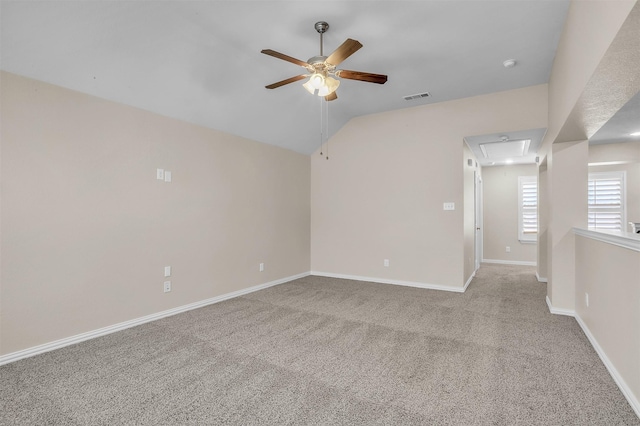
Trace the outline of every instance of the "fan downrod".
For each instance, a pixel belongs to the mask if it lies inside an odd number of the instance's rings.
[[[323,54],[323,34],[329,29],[329,25],[327,22],[323,21],[318,21],[320,22],[316,22],[315,26],[314,26],[316,30],[320,35],[320,55],[322,58]]]

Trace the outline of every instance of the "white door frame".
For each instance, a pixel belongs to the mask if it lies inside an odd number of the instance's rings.
[[[474,186],[475,228],[475,271],[479,269],[481,260],[483,255],[483,246],[482,211],[483,213],[482,204],[482,180],[477,169],[474,173]]]

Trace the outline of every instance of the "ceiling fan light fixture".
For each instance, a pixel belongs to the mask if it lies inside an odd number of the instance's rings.
[[[310,81],[307,81],[302,85],[309,93],[313,95],[315,94],[317,89],[312,86]]]
[[[326,86],[322,86],[318,91],[318,96],[325,96],[329,94],[329,88]]]
[[[322,74],[318,73],[313,73],[309,79],[309,81],[310,85],[317,90],[320,89],[325,86],[325,78]]]
[[[340,81],[331,77],[327,77],[325,80],[325,84],[320,88],[318,92],[318,96],[326,96],[336,91],[340,84]]]

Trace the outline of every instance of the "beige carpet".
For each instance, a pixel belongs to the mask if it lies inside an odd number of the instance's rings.
[[[309,277],[0,367],[0,425],[238,424],[497,425],[640,425],[639,421],[573,318],[549,314],[545,302],[545,285],[536,282],[534,268],[484,264],[465,294],[317,277]]]

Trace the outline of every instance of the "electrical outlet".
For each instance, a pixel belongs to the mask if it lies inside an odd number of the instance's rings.
[[[585,301],[586,307],[589,307],[589,294],[587,293],[585,293]]]
[[[259,271],[262,272],[264,271],[264,263],[260,263],[259,266]]]
[[[157,178],[159,180],[164,180],[164,169],[157,169],[156,179]]]
[[[389,267],[389,259],[384,259],[384,267]]]
[[[447,202],[443,203],[443,210],[448,211],[456,210],[455,209],[455,203],[453,202]]]
[[[170,292],[171,290],[171,281],[165,281],[164,284],[164,292]]]
[[[510,246],[506,246],[506,252],[509,253],[511,252],[511,250]]]

